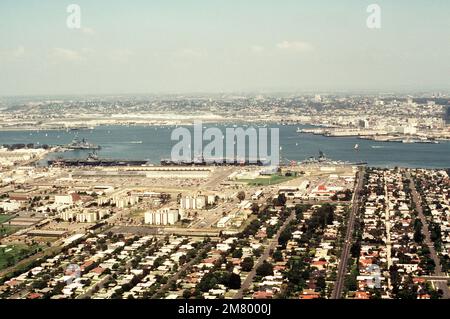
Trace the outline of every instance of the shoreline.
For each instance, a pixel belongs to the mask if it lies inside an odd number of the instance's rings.
[[[448,137],[439,135],[434,134],[422,135],[417,134],[413,135],[405,134],[391,134],[382,132],[374,134],[367,134],[367,132],[340,132],[343,134],[339,134],[339,132],[332,132],[326,131],[322,129],[302,129],[296,133],[305,134],[309,134],[326,137],[335,138],[352,138],[371,141],[376,142],[385,143],[422,144],[439,144],[439,142],[446,142],[450,141],[450,134]]]

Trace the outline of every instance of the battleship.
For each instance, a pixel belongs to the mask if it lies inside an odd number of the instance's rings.
[[[102,148],[98,145],[87,142],[84,138],[80,141],[78,138],[74,138],[72,142],[64,146],[66,149],[77,150],[98,150]]]
[[[147,164],[147,161],[143,160],[127,160],[105,159],[100,159],[96,153],[92,153],[85,159],[68,159],[60,158],[52,160],[48,160],[47,162],[49,166],[142,166]]]

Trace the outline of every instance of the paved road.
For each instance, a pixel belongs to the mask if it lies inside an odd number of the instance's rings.
[[[91,298],[94,293],[95,290],[101,290],[104,286],[112,277],[111,275],[107,275],[103,278],[91,288],[89,290],[82,294],[81,294],[74,298],[77,299],[82,299]]]
[[[386,238],[387,236],[386,243],[386,249],[387,267],[389,270],[393,263],[392,260],[392,250],[391,229],[390,212],[389,203],[390,205],[389,191],[388,193],[386,178],[387,172],[384,172],[383,179],[384,186],[385,206],[385,218]],[[392,282],[390,276],[387,279],[389,288],[392,289]]]
[[[182,272],[186,270],[190,267],[195,263],[195,258],[192,258],[189,262],[182,266],[177,272],[177,273],[173,274],[167,282],[167,283],[160,287],[161,288],[156,291],[156,293],[151,296],[151,299],[158,299],[158,295],[168,290],[173,282],[176,282],[180,276]],[[197,255],[201,255],[205,252],[209,251],[212,247],[212,243],[209,243],[199,251]]]
[[[435,249],[434,244],[431,239],[430,233],[428,227],[428,223],[423,212],[422,205],[422,201],[416,189],[415,185],[411,176],[410,172],[406,172],[406,176],[410,181],[410,187],[413,201],[414,201],[419,218],[423,224],[422,232],[425,237],[425,243],[429,248],[431,257],[435,263],[434,275],[438,277],[445,277],[446,274],[442,271],[440,260],[437,254]],[[435,281],[436,286],[443,291],[443,298],[450,299],[450,292],[446,281]]]
[[[270,251],[275,249],[278,244],[278,240],[281,233],[285,228],[295,217],[295,211],[293,210],[291,214],[285,221],[276,234],[270,241],[268,245],[254,266],[252,270],[251,270],[242,284],[241,287],[234,297],[234,299],[243,299],[243,291],[249,288],[256,274],[256,270],[262,263],[268,259],[270,255]]]
[[[450,277],[448,276],[420,276],[417,278],[421,278],[431,281],[450,281]]]
[[[223,167],[213,172],[212,173],[213,177],[210,177],[208,181],[202,185],[202,188],[206,190],[212,190],[215,188],[233,172],[236,168],[237,167]]]
[[[363,185],[364,171],[360,169],[358,173],[358,179],[355,188],[352,201],[352,206],[346,231],[344,246],[341,255],[337,275],[336,282],[331,295],[331,299],[340,299],[342,295],[342,292],[345,280],[345,276],[347,271],[347,267],[348,259],[350,251],[352,244],[352,237],[355,218],[358,211],[360,202],[360,198],[359,193]]]

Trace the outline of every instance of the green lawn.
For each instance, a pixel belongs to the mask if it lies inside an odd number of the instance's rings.
[[[39,247],[39,245],[30,246],[24,245],[6,245],[6,247],[0,246],[0,269],[3,269],[12,266],[29,255],[34,254]]]
[[[255,186],[264,186],[277,184],[285,182],[290,180],[296,178],[296,176],[287,176],[289,177],[278,175],[279,174],[275,174],[268,178],[244,179],[238,181],[243,182],[244,182],[250,185]]]
[[[0,224],[4,223],[5,222],[6,222],[13,217],[12,215],[0,214]]]
[[[2,224],[4,225],[0,225],[0,236],[13,234],[14,233],[18,231],[18,230],[22,228],[23,227],[15,226],[10,226],[6,224]]]

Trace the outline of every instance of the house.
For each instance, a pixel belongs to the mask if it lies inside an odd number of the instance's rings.
[[[255,299],[272,299],[273,297],[273,292],[269,291],[258,291],[254,293],[253,292],[252,298]]]
[[[299,299],[309,300],[313,299],[317,299],[320,298],[320,293],[317,292],[312,289],[304,289],[300,295],[299,294]]]
[[[364,291],[359,291],[355,293],[355,299],[370,299],[370,294],[368,292]]]
[[[320,260],[316,260],[318,261],[314,261],[311,265],[311,267],[316,268],[319,270],[323,270],[327,268],[326,267],[328,263],[326,261]]]

